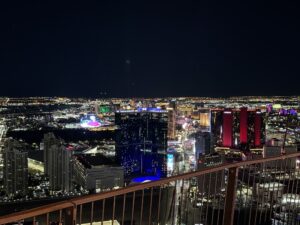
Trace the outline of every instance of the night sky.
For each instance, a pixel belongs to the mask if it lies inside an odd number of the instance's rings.
[[[0,73],[1,79],[0,96],[37,96],[102,97],[101,92],[107,92],[107,97],[207,96],[254,95],[300,95],[300,23],[299,15],[300,8],[296,1],[239,1],[235,2],[223,1],[182,1],[166,3],[151,1],[119,1],[123,4],[118,4],[114,1],[84,1],[80,4],[74,3],[49,3],[22,1],[10,1],[9,5],[0,4]]]

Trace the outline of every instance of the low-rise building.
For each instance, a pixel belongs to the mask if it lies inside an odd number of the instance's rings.
[[[75,182],[83,187],[83,188],[92,192],[100,192],[101,190],[110,189],[118,187],[122,187],[124,183],[124,172],[122,167],[118,165],[112,160],[100,154],[95,155],[83,154],[75,156],[74,165],[74,178]]]

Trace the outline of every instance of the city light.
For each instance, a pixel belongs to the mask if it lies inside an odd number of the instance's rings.
[[[132,182],[135,183],[145,183],[158,180],[161,178],[154,176],[142,176],[144,177],[139,177],[132,179]]]
[[[83,116],[80,121],[81,127],[86,128],[96,128],[101,126],[102,125],[100,120],[96,115],[92,114],[88,114],[88,115]]]

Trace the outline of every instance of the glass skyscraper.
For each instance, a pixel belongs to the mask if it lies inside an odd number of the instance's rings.
[[[153,175],[163,177],[167,174],[166,158],[168,126],[168,111],[149,108],[143,108],[143,109],[127,111],[117,111],[115,115],[115,123],[119,128],[116,134],[116,159],[124,167],[124,175],[127,177],[137,175]]]

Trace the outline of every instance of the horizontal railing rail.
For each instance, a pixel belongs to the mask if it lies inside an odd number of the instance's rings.
[[[135,198],[135,192],[142,191],[144,198],[144,190],[151,189],[151,208],[152,206],[152,196],[153,188],[160,187],[160,188],[173,182],[182,181],[186,181],[196,177],[200,177],[221,171],[235,169],[253,165],[266,163],[275,161],[296,158],[300,157],[300,152],[295,153],[277,156],[269,157],[231,163],[227,163],[221,164],[217,166],[210,167],[199,170],[177,175],[159,180],[156,181],[133,185],[110,191],[89,195],[78,197],[71,199],[55,203],[49,204],[39,207],[14,213],[0,217],[0,224],[14,223],[29,218],[34,218],[33,221],[35,221],[35,218],[41,215],[47,215],[47,219],[46,224],[48,224],[49,213],[56,212],[58,211],[61,219],[62,210],[69,209],[72,216],[76,219],[78,208],[79,205],[82,212],[82,205],[89,203],[93,203],[97,201],[105,201],[105,200],[113,197],[115,205],[115,200],[116,196],[125,196],[126,199],[126,194],[133,193]],[[226,207],[230,205],[227,200]],[[223,224],[232,224],[232,221],[228,223]],[[229,185],[235,185],[233,183]],[[235,196],[231,196],[232,199]],[[113,214],[115,209],[113,208]],[[232,209],[234,206],[233,202]]]

